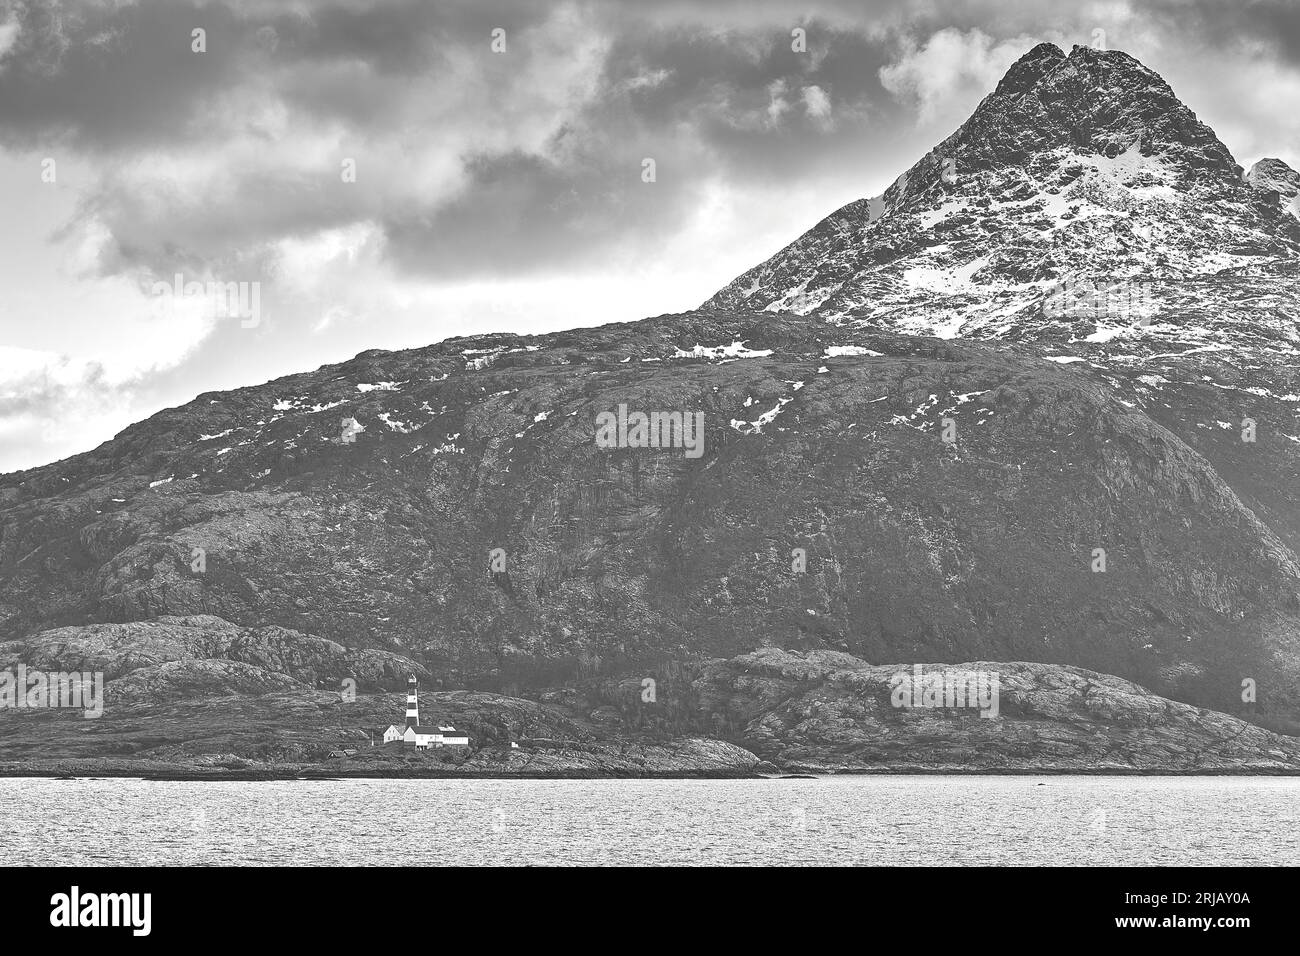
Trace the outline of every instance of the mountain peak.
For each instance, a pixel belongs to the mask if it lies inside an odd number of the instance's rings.
[[[1049,42],[1044,42],[1035,46],[1012,65],[995,89],[995,94],[1010,95],[1026,92],[1035,86],[1050,72],[1066,59],[1066,55],[1059,47]]]
[[[1256,162],[1246,175],[1246,180],[1253,184],[1268,188],[1275,188],[1285,195],[1294,195],[1300,188],[1300,174],[1281,159],[1265,157]]]
[[[1185,176],[1240,176],[1239,170],[1229,151],[1178,97],[1159,75],[1122,51],[1075,46],[1068,57],[1052,44],[1039,44],[1012,66],[992,93],[944,146],[959,148],[984,162],[1021,164],[1030,153],[1064,149],[1096,153],[1112,159],[1140,140],[1143,155],[1165,152]]]
[[[1196,345],[1223,348],[1251,329],[1265,341],[1291,335],[1300,297],[1288,279],[1286,302],[1261,298],[1248,289],[1266,273],[1291,275],[1300,264],[1300,223],[1278,211],[1275,194],[1294,198],[1299,178],[1279,162],[1261,164],[1246,178],[1227,148],[1155,72],[1124,52],[1076,46],[1068,56],[1053,44],[1043,42],[1023,55],[962,125],[903,174],[880,196],[847,204],[765,262],[742,275],[704,304],[705,309],[791,312],[876,330],[955,337],[1103,342],[1188,334],[1151,318],[1162,314],[1196,326]],[[1141,284],[1143,321],[1092,314],[1061,322],[1051,301],[1063,283]]]
[[[1047,59],[1064,59],[1065,55],[1061,48],[1053,43],[1045,41],[1039,43],[1023,55],[1017,62],[1018,64]]]
[[[1300,219],[1300,174],[1283,161],[1276,158],[1263,158],[1253,165],[1244,178],[1253,187],[1265,193],[1285,211]]]

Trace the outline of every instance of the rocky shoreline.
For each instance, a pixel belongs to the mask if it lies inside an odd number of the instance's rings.
[[[138,666],[106,683],[103,715],[95,720],[61,708],[0,710],[0,777],[138,777],[173,780],[262,780],[378,778],[731,778],[802,774],[919,774],[1300,775],[1300,738],[1275,732],[1239,716],[1171,700],[1122,678],[1067,665],[986,661],[924,665],[925,673],[943,682],[978,674],[994,699],[927,702],[898,692],[899,682],[922,665],[871,664],[844,652],[766,647],[737,657],[704,661],[659,680],[649,701],[641,680],[626,678],[540,692],[535,699],[478,691],[444,691],[421,694],[422,710],[468,734],[471,746],[418,751],[399,742],[382,744],[383,729],[403,714],[405,694],[381,690],[354,694],[323,690],[266,665],[240,664],[244,691],[231,693],[225,659],[187,659],[158,667],[149,681],[138,680]],[[64,644],[30,663],[74,665],[87,661],[87,647]],[[116,675],[117,657],[99,650],[90,660]]]
[[[547,779],[626,778],[749,778],[780,774],[780,770],[742,748],[723,741],[689,738],[652,745],[631,743],[578,746],[530,747],[519,749],[487,748],[475,751],[462,761],[443,760],[437,752],[415,753],[396,744],[374,749],[379,752],[315,762],[264,762],[224,754],[186,761],[174,760],[106,758],[0,761],[0,777],[126,777],[159,780],[210,781],[442,778]]]
[[[122,761],[99,759],[88,761],[28,761],[0,763],[0,778],[104,779],[114,778],[180,782],[308,781],[366,779],[510,779],[531,780],[600,779],[816,779],[832,776],[1097,776],[1101,777],[1300,776],[1300,769],[1245,767],[1191,770],[1174,768],[1155,770],[1114,767],[1045,769],[1039,768],[978,769],[948,766],[900,766],[807,773],[759,765],[751,769],[647,768],[638,773],[619,772],[610,768],[557,765],[521,770],[435,767],[327,767],[317,764],[291,765],[254,765],[246,767],[208,767],[153,761]]]

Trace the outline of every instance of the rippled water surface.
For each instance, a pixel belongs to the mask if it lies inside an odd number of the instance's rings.
[[[11,864],[506,864],[1296,864],[1300,859],[1300,778],[929,777],[911,776],[726,781],[698,780],[643,781],[357,780],[308,782],[206,783],[102,779],[0,779],[0,863]]]

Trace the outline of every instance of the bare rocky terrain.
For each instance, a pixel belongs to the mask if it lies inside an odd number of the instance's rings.
[[[128,676],[108,686],[127,684],[126,693],[110,693],[103,718],[93,719],[50,709],[8,714],[0,775],[151,776],[196,779],[242,779],[340,776],[717,777],[785,773],[1293,773],[1300,769],[1300,739],[1274,733],[1236,717],[1163,699],[1128,681],[1079,668],[1030,663],[968,662],[936,669],[994,672],[999,680],[998,714],[990,718],[964,707],[900,708],[893,705],[895,675],[911,669],[904,665],[871,665],[840,651],[793,652],[767,648],[731,659],[704,661],[658,683],[658,700],[645,702],[639,680],[611,681],[589,689],[551,691],[536,701],[465,690],[424,696],[422,709],[470,733],[473,746],[418,753],[399,744],[381,744],[382,729],[403,708],[403,694],[340,695],[284,680],[274,686],[232,688],[224,676],[206,688],[191,687],[185,699],[144,700]],[[222,675],[215,661],[201,669]]]
[[[1300,385],[1297,381],[1300,249],[1291,170],[1272,159],[1248,173],[1159,77],[1122,53],[1040,46],[1026,54],[966,124],[883,193],[843,208],[691,313],[539,336],[481,335],[403,352],[368,351],[346,362],[165,409],[85,454],[0,479],[0,666],[105,672],[105,717],[0,711],[0,773],[128,768],[220,774],[330,772],[659,774],[906,770],[1184,772],[1300,770]],[[881,694],[890,674],[916,664],[978,662],[1004,679],[1002,716],[897,710]],[[415,756],[368,743],[402,712],[398,692],[409,672],[477,743],[471,755]],[[618,408],[704,413],[704,450],[597,447],[595,416]],[[657,700],[640,700],[644,679],[656,680]]]

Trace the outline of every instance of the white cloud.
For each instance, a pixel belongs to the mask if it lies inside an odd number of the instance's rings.
[[[0,452],[5,470],[36,466],[95,445],[139,417],[131,407],[131,390],[115,387],[105,381],[102,367],[95,362],[41,350],[0,345]]]
[[[3,61],[8,52],[12,49],[16,42],[20,31],[20,23],[15,19],[0,22],[0,61]]]
[[[964,119],[985,95],[990,92],[1012,64],[1039,41],[1036,37],[1020,36],[997,43],[979,28],[963,32],[951,27],[934,33],[921,47],[909,40],[898,62],[882,67],[880,73],[881,84],[898,98],[918,104],[920,124]]]
[[[1212,128],[1237,159],[1247,169],[1254,160],[1266,156],[1281,158],[1295,168],[1300,158],[1300,113],[1289,106],[1300,101],[1300,71],[1285,65],[1254,58],[1248,51],[1234,52],[1232,61],[1222,54],[1225,63],[1211,72],[1196,66],[1200,57],[1187,57],[1188,62],[1172,64],[1164,75],[1177,94]]]
[[[773,125],[779,124],[781,118],[790,108],[785,96],[787,85],[785,79],[777,79],[768,86],[769,102],[767,109],[768,121]]]
[[[323,230],[308,238],[290,237],[277,242],[275,278],[294,294],[315,291],[334,273],[348,268],[367,252],[377,256],[383,240],[379,227],[373,223],[363,222],[340,228]]]
[[[833,128],[834,122],[830,97],[819,85],[807,85],[802,92],[802,97],[805,111],[809,118],[823,131],[828,131]]]

